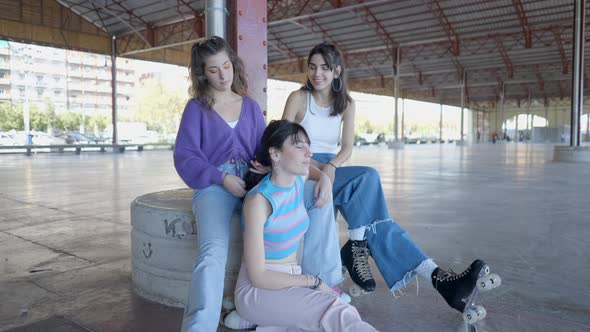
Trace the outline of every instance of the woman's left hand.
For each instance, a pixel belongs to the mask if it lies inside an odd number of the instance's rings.
[[[250,171],[255,173],[264,175],[271,171],[271,167],[268,167],[263,165],[259,162],[255,160],[251,160],[250,162],[251,166],[249,169]]]
[[[332,202],[332,183],[328,176],[324,174],[322,174],[314,189],[314,195],[316,203],[315,204],[316,207],[321,208],[327,204]]]

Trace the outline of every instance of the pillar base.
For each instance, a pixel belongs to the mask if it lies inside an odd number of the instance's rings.
[[[556,161],[567,162],[571,162],[590,163],[590,146],[580,146],[576,147],[566,146],[554,146],[554,156],[553,160]]]
[[[393,149],[397,150],[404,149],[405,143],[402,141],[389,141],[388,140],[387,145],[389,149]]]

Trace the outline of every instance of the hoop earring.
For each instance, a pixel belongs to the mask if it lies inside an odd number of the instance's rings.
[[[343,86],[343,82],[342,82],[341,78],[337,78],[332,81],[332,90],[335,92],[339,92],[341,91]],[[337,84],[334,82],[338,81],[338,83]]]

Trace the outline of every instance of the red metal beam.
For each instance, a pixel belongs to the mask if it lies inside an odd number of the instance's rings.
[[[563,73],[566,74],[569,72],[569,63],[565,50],[563,41],[561,37],[562,29],[557,28],[553,28],[552,31],[554,35],[556,43],[558,47],[562,64],[563,68]]]
[[[394,48],[398,43],[392,38],[391,34],[387,31],[368,6],[366,6],[361,8],[353,10],[357,17],[369,26],[388,48]]]
[[[523,4],[520,0],[514,0],[512,1],[518,16],[522,30],[523,30],[525,41],[525,47],[527,48],[531,48],[532,46],[532,34],[531,29],[529,25],[526,13]]]
[[[258,102],[265,116],[267,112],[267,63],[268,59],[267,52],[267,40],[268,36],[267,25],[267,5],[266,1],[254,0],[228,0],[227,5],[229,13],[227,34],[229,43],[236,50],[237,54],[247,65],[245,69],[248,80],[248,93],[252,98]]]
[[[534,67],[535,75],[537,79],[540,91],[544,92],[545,90],[545,83],[543,79],[539,65],[535,65]]]
[[[268,1],[269,19],[269,26],[275,25],[280,23],[297,21],[314,16],[333,14],[342,11],[349,10],[369,4],[385,3],[391,0],[307,0],[303,1],[283,0]]]
[[[455,57],[460,55],[460,43],[458,35],[453,28],[440,4],[439,0],[429,1],[425,0],[427,7],[437,19],[441,25],[451,43],[452,47],[452,53]]]
[[[500,38],[496,38],[497,47],[506,67],[508,78],[513,78],[514,75],[514,71],[512,62],[505,48],[501,39]]]

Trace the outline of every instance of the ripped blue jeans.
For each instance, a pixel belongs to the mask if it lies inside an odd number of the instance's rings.
[[[381,274],[392,292],[396,291],[406,286],[416,274],[415,270],[427,257],[405,230],[398,225],[390,216],[386,203],[379,174],[374,168],[362,166],[346,166],[336,168],[335,178],[333,186],[333,199],[334,205],[340,212],[349,225],[349,229],[353,229],[366,226],[365,234],[371,254]],[[334,158],[335,154],[321,153],[313,154],[312,158],[318,162],[326,163]]]

